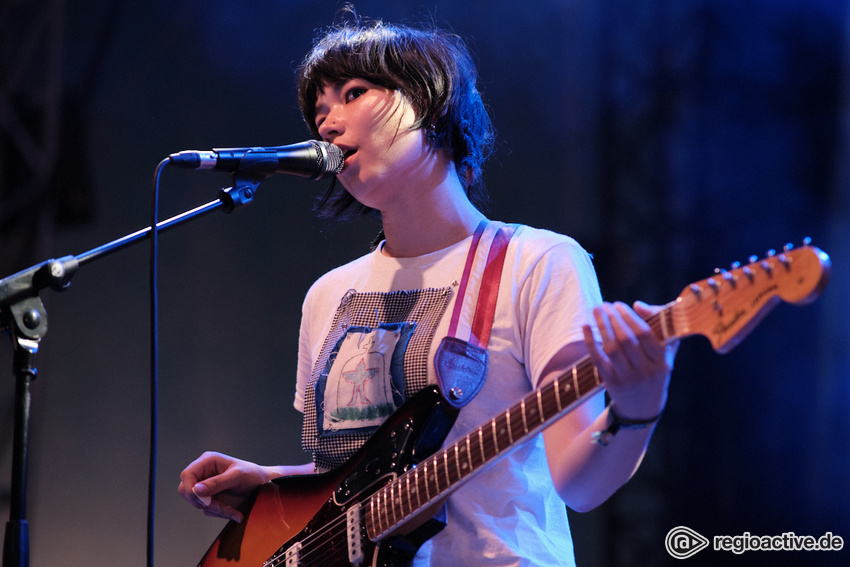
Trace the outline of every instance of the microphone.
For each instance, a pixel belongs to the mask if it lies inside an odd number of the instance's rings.
[[[214,170],[237,173],[263,179],[278,173],[290,174],[314,180],[322,179],[340,173],[344,165],[344,156],[342,150],[334,144],[313,140],[284,146],[235,148],[217,148],[210,151],[186,150],[169,155],[170,162],[183,168]]]

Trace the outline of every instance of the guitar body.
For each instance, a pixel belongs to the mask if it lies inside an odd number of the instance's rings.
[[[439,449],[455,420],[458,412],[444,402],[437,388],[433,386],[420,391],[398,409],[344,465],[329,473],[279,478],[260,487],[249,496],[240,508],[244,516],[243,523],[229,522],[222,531],[199,563],[199,567],[287,565],[286,551],[300,544],[297,563],[291,563],[299,566],[350,567],[346,511]],[[445,525],[434,521],[427,522],[413,533],[371,542],[361,524],[362,565],[397,567],[408,565],[419,546]]]

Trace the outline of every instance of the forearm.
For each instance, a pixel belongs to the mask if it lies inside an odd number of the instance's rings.
[[[554,484],[560,496],[570,508],[579,512],[588,511],[603,503],[631,478],[638,467],[645,453],[654,428],[654,423],[640,429],[620,429],[615,435],[607,437],[607,446],[598,442],[593,434],[607,430],[610,410],[606,408],[588,427],[572,439],[566,447],[557,447],[557,441],[551,434],[546,438],[547,450],[555,454],[550,456],[550,468]]]
[[[281,477],[303,475],[316,473],[315,466],[312,462],[299,465],[288,465],[266,466],[262,467],[267,477],[266,481],[268,481]]]

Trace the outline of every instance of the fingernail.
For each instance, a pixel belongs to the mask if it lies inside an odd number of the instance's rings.
[[[205,491],[206,487],[201,484],[194,486],[193,491],[195,495],[202,504],[207,507],[211,504],[212,498],[211,496],[203,496],[198,494],[199,490]]]

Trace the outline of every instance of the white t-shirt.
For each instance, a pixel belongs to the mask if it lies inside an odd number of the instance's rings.
[[[520,225],[508,247],[489,344],[489,374],[479,394],[461,412],[446,441],[452,441],[483,424],[533,390],[547,362],[565,345],[582,340],[581,325],[593,323],[592,310],[602,299],[590,257],[571,237]],[[372,326],[365,327],[372,334],[347,337],[345,327],[351,327],[344,298],[353,294],[380,299],[429,292],[432,298],[446,297],[446,302],[423,301],[423,318],[436,321],[426,355],[421,355],[428,383],[435,383],[433,355],[447,331],[472,236],[446,249],[415,258],[389,258],[378,250],[323,275],[309,290],[303,306],[295,405],[300,412],[315,404],[328,437],[335,440],[339,423],[328,418],[328,399],[317,399],[312,391],[320,374],[328,379],[328,360],[340,360],[347,341],[372,357],[348,356],[349,366],[337,373],[343,386],[351,386],[350,377],[359,377],[358,389],[386,366],[387,375],[396,374],[400,363],[396,356],[394,364],[380,362],[405,349],[404,371],[415,372],[414,340],[395,327],[377,337]],[[575,565],[565,506],[552,485],[541,434],[459,487],[448,500],[448,526],[421,547],[414,566],[481,565]],[[392,392],[357,389],[355,394],[340,394],[328,387],[322,389],[324,396],[331,392],[341,404],[380,397],[392,405]],[[472,309],[464,309],[460,328],[469,327]],[[412,331],[412,337],[429,326],[427,322]],[[389,346],[382,350],[375,345],[390,340]],[[388,317],[375,309],[378,322]],[[464,304],[476,298],[467,293]],[[330,355],[332,344],[342,345]],[[396,375],[394,388],[402,387]],[[366,423],[362,420],[354,422],[358,428]],[[385,339],[391,333],[400,338]]]

